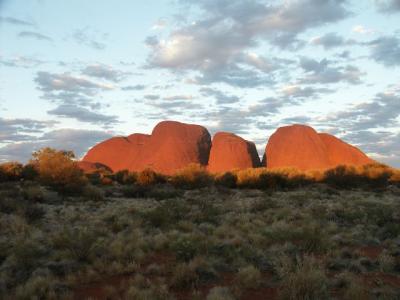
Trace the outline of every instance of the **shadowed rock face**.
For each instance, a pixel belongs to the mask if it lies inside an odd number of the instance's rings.
[[[224,132],[216,133],[213,138],[208,167],[209,171],[214,173],[225,172],[237,169],[243,169],[256,167],[260,167],[260,162],[256,148],[254,143],[247,141],[242,138],[231,133]]]
[[[106,171],[111,172],[111,169],[108,167],[100,163],[95,163],[84,161],[79,161],[77,164],[80,169],[86,174],[89,174],[94,173],[100,171]]]
[[[207,165],[211,144],[211,139],[209,133],[205,128],[198,125],[193,125],[170,121],[165,121],[158,124],[153,130],[152,135],[137,134],[133,134],[127,137],[118,137],[107,140],[93,147],[86,155],[82,161],[99,162],[108,166],[115,172],[126,169],[133,171],[141,171],[146,168],[150,168],[157,172],[167,174],[171,174],[182,168],[192,163]]]
[[[263,164],[270,168],[276,168],[293,167],[301,170],[320,169],[325,169],[334,167],[338,165],[361,165],[373,162],[367,156],[358,149],[328,134],[318,134],[313,128],[303,125],[293,125],[279,128],[269,139],[266,149],[266,162]]]

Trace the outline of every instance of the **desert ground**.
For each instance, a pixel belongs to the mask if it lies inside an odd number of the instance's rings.
[[[184,181],[174,178],[167,180],[149,176],[153,173],[134,175],[126,173],[105,177],[92,175],[86,183],[67,191],[58,189],[39,180],[4,180],[0,185],[0,298],[7,299],[262,299],[400,299],[400,185],[394,182],[356,187],[346,181],[307,182],[297,180],[295,185],[281,184],[253,185],[239,184],[238,178],[243,175],[227,174],[221,180],[207,181],[204,172]]]

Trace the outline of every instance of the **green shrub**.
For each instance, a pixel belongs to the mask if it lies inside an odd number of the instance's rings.
[[[44,199],[44,194],[42,188],[38,185],[28,185],[23,188],[22,193],[23,197],[27,200],[31,202],[42,202]]]
[[[221,287],[217,286],[218,287],[213,287],[209,292],[207,296],[206,300],[234,300],[235,298],[229,288],[225,287]]]
[[[95,186],[91,185],[86,185],[83,192],[83,196],[87,199],[93,201],[104,201],[105,199],[105,194],[103,190]]]
[[[217,185],[229,188],[236,188],[237,184],[237,175],[231,172],[227,172],[215,178],[215,181],[216,185]]]
[[[179,260],[185,261],[189,261],[195,257],[199,252],[200,246],[199,241],[193,238],[183,237],[181,237],[171,244],[171,249],[175,254],[176,258]]]
[[[80,261],[87,262],[90,258],[97,246],[98,236],[98,232],[89,228],[85,227],[83,228],[65,228],[60,232],[53,236],[52,241],[53,245],[55,248],[66,252],[68,258],[71,258]]]
[[[130,172],[127,170],[122,170],[117,172],[113,175],[113,179],[117,182],[121,184],[132,184],[136,183],[138,175],[137,173]]]
[[[236,281],[242,288],[249,289],[253,289],[258,288],[261,282],[261,272],[256,268],[252,265],[250,265],[240,269],[236,275]]]
[[[328,281],[324,272],[314,259],[310,258],[305,258],[305,260],[299,261],[294,271],[285,275],[282,281],[280,293],[280,298],[290,300],[320,300],[329,299]]]

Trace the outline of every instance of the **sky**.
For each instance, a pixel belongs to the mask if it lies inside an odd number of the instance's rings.
[[[328,132],[356,146],[376,160],[400,168],[400,0],[152,0],[142,1],[122,0],[110,1],[88,0],[0,0],[0,161],[28,161],[32,152],[46,146],[73,151],[79,159],[95,143],[116,135],[128,135],[135,132],[149,133],[159,121],[172,120],[203,125],[213,134],[219,131],[229,131],[255,142],[261,156],[269,137],[278,127],[293,124],[307,124],[322,132]]]

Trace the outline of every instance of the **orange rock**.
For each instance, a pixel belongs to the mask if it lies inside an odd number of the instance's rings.
[[[256,148],[254,143],[248,141],[234,134],[225,132],[219,132],[214,135],[210,155],[208,166],[208,170],[213,173],[220,173],[230,171],[236,169],[246,169],[260,166],[260,162]]]
[[[327,149],[328,158],[330,162],[330,166],[333,167],[344,164],[357,166],[362,165],[373,163],[374,161],[357,148],[329,134],[323,133],[319,134]]]
[[[203,165],[207,165],[211,143],[211,139],[207,130],[202,126],[170,121],[165,121],[158,124],[153,130],[152,135],[137,134],[133,134],[127,137],[115,137],[100,143],[89,150],[82,161],[95,162],[99,162],[108,166],[115,172],[126,169],[132,171],[141,171],[149,167],[158,173],[171,174],[188,165],[194,163]]]
[[[346,143],[335,137],[328,134],[318,134],[313,128],[303,125],[293,125],[279,128],[270,138],[266,147],[266,162],[263,164],[270,168],[280,168],[293,167],[301,170],[322,169],[326,169],[334,167],[338,165],[361,165],[373,162],[365,154],[358,149]]]
[[[84,161],[78,161],[77,164],[80,169],[86,174],[89,174],[101,171],[112,172],[112,171],[109,167],[104,165],[100,163],[95,163]]]
[[[143,159],[143,167],[152,169],[157,172],[165,174],[171,174],[191,164],[197,164],[206,165],[208,161],[211,145],[211,139],[207,129],[202,126],[182,123],[173,121],[165,121],[159,123],[153,130],[150,141],[145,148],[145,156]]]

